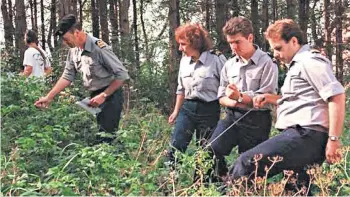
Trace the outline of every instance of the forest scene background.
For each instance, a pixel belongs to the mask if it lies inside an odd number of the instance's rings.
[[[342,138],[343,148],[343,159],[339,163],[331,165],[326,163],[309,171],[313,185],[310,189],[318,196],[341,196],[350,194],[350,109],[350,9],[348,0],[249,0],[103,0],[1,0],[1,34],[1,169],[0,178],[2,195],[8,196],[31,195],[63,195],[67,196],[82,195],[178,195],[222,195],[216,184],[192,183],[193,172],[195,167],[205,172],[209,165],[205,159],[208,155],[192,142],[186,154],[177,154],[181,165],[176,173],[170,173],[165,163],[165,152],[168,148],[172,128],[166,121],[174,106],[179,62],[182,55],[175,40],[174,33],[178,26],[188,21],[200,23],[208,30],[217,48],[229,58],[231,51],[222,33],[222,27],[229,18],[235,16],[245,16],[253,22],[255,41],[264,51],[270,51],[268,44],[262,36],[268,25],[279,19],[290,18],[296,20],[304,31],[308,42],[312,47],[321,51],[332,61],[334,74],[347,90],[346,119]],[[95,135],[98,131],[94,117],[76,106],[75,102],[89,96],[82,86],[81,79],[77,79],[72,85],[59,95],[47,110],[39,110],[32,104],[51,89],[62,73],[67,51],[53,33],[60,18],[71,13],[77,16],[87,33],[99,38],[112,46],[115,53],[128,69],[131,79],[124,87],[124,112],[116,140],[113,145],[104,144],[92,145]],[[42,82],[34,79],[27,79],[17,74],[22,70],[23,54],[25,50],[24,35],[26,29],[34,29],[39,33],[40,45],[50,56],[54,72]],[[264,177],[248,184],[244,181],[233,183],[227,188],[228,194],[246,196],[258,195],[262,196],[287,195],[284,190],[285,183],[293,179],[286,173],[268,179]],[[279,87],[283,84],[285,69],[280,65]],[[234,149],[228,159],[231,166],[237,155],[237,150]],[[274,128],[271,137],[279,132]]]

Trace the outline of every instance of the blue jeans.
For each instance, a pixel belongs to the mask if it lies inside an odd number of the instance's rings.
[[[171,147],[168,153],[169,160],[174,162],[174,156],[173,156],[175,149],[176,149],[182,152],[185,152],[189,144],[192,139],[193,134],[196,132],[196,138],[200,145],[204,145],[207,140],[211,136],[212,132],[216,125],[219,119],[220,115],[220,106],[218,101],[209,102],[209,103],[201,101],[195,100],[186,100],[183,104],[181,108],[178,116],[176,120],[175,127],[171,139]]]

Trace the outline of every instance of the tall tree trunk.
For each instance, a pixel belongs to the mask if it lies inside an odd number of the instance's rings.
[[[57,25],[56,18],[56,4],[57,4],[56,0],[51,0],[50,11],[50,22],[49,31],[48,35],[47,40],[48,45],[51,52],[54,51],[55,48],[59,46],[58,45],[57,37],[54,33],[55,30]],[[53,35],[53,40],[54,44],[52,46],[52,40],[51,42],[52,36]]]
[[[177,78],[181,53],[178,49],[178,45],[175,39],[175,32],[176,28],[180,25],[180,19],[179,6],[180,0],[169,0],[169,11],[168,15],[169,23],[169,44],[170,50],[169,67],[168,71],[169,75],[169,99],[168,103],[171,107],[172,109],[175,104],[176,100],[176,95],[175,97],[177,85]]]
[[[32,28],[35,27],[34,14],[33,0],[29,0],[30,12],[31,13],[30,16],[31,20]]]
[[[299,0],[299,23],[300,27],[302,30],[304,34],[304,41],[307,42],[307,30],[308,20],[309,4],[309,0]]]
[[[58,1],[59,3],[59,18],[61,18],[66,15],[69,14],[74,14],[77,18],[77,0],[62,0]]]
[[[91,0],[91,8],[92,30],[93,36],[98,38],[100,37],[99,34],[100,33],[99,30],[99,18],[96,0]]]
[[[4,24],[4,30],[5,46],[7,50],[10,50],[13,46],[13,35],[14,31],[13,22],[10,17],[10,15],[9,13],[13,11],[9,9],[8,9],[6,0],[2,0],[1,8],[2,16],[4,21],[3,26]],[[12,0],[8,0],[10,1]]]
[[[130,35],[130,31],[129,14],[130,0],[119,0],[120,9],[119,14],[120,14],[119,18],[121,41],[121,58],[125,58],[126,59],[130,61],[128,62],[132,62],[133,56],[132,52],[132,48],[130,44],[131,42]]]
[[[340,82],[343,84],[344,84],[343,77],[343,71],[344,73],[343,66],[343,59],[342,55],[343,53],[343,49],[342,26],[343,9],[342,4],[342,0],[336,0],[335,3],[335,11],[336,19],[335,17],[336,25],[336,34],[335,32],[336,40],[336,76],[339,82]]]
[[[42,40],[41,38],[42,49],[45,50],[46,48],[45,33],[45,26],[44,11],[44,4],[43,0],[40,0],[41,14],[41,36]]]
[[[258,0],[251,0],[251,19],[253,27],[254,39],[254,43],[255,43],[260,47],[262,42],[259,35],[260,35],[260,30],[259,32],[260,26],[259,21],[260,23],[258,8]]]
[[[100,19],[101,33],[101,37],[103,41],[109,44],[109,34],[108,21],[107,2],[106,0],[99,0],[99,15]]]
[[[25,50],[24,35],[27,28],[26,24],[26,20],[25,9],[24,0],[16,0],[15,3],[16,10],[15,15],[15,38],[15,48],[19,50],[18,52],[20,59],[21,65],[23,61],[24,52]]]
[[[325,22],[324,31],[325,36],[326,50],[326,54],[328,58],[328,59],[332,61],[332,49],[331,38],[331,34],[332,30],[330,30],[330,12],[330,0],[324,0],[324,18]]]
[[[286,0],[287,6],[287,17],[291,19],[295,20],[296,16],[296,5],[295,0]],[[302,1],[304,0],[300,0]]]
[[[238,0],[232,0],[232,12],[233,10],[232,16],[234,17],[239,16],[239,11],[240,11],[238,3]]]
[[[143,16],[144,9],[143,4],[144,6],[144,0],[140,0],[140,21],[142,29],[144,39],[145,47],[145,51],[146,61],[150,61],[151,57],[150,50],[149,52],[149,47],[148,38],[145,26],[145,24]]]
[[[130,34],[129,14],[130,0],[119,0],[118,4],[120,8],[119,13],[119,18],[121,41],[120,43],[121,47],[121,53],[120,58],[124,60],[124,62],[128,62],[129,63],[125,65],[129,72],[131,80],[135,78],[135,67],[132,66],[132,62],[134,62],[134,52],[132,48],[132,40]],[[124,90],[124,97],[125,103],[124,101],[124,106],[126,113],[128,113],[130,104],[130,97],[131,93],[130,86],[129,84],[126,84]]]
[[[274,23],[277,19],[277,0],[272,0],[272,20]]]
[[[317,29],[317,23],[315,13],[316,6],[319,1],[320,0],[314,0],[311,11],[310,16],[310,22],[312,37],[315,43],[315,46],[320,47],[322,47],[322,43],[321,39],[318,38]]]
[[[261,34],[259,35],[263,35],[267,28],[269,24],[268,6],[268,0],[263,0],[262,15],[262,25]],[[269,45],[266,39],[261,39],[263,40],[261,48],[265,51],[268,51],[269,47]]]
[[[33,0],[34,17],[34,23],[32,29],[36,30],[37,32],[38,30],[38,21],[37,23],[38,18],[37,13],[38,15],[37,6],[37,0]]]
[[[119,35],[118,31],[119,29],[118,16],[118,12],[117,8],[118,8],[117,4],[117,0],[109,0],[110,8],[110,12],[109,16],[111,25],[111,35],[112,33],[111,40],[111,44],[114,52],[118,55],[119,55],[119,41],[118,37]]]
[[[138,39],[137,22],[137,5],[136,0],[132,0],[133,6],[133,23],[134,37],[134,41],[135,55],[136,67],[136,71],[138,71],[140,67],[140,58],[139,43]]]
[[[227,3],[228,5],[228,0],[215,0],[215,4],[216,20],[216,31],[218,36],[217,41],[217,45],[220,51],[221,51],[224,53],[228,53],[230,50],[230,48],[225,39],[222,29],[225,24],[226,20],[228,16],[228,10]]]
[[[204,3],[203,7],[204,5],[205,15],[205,27],[209,33],[210,31],[210,26],[211,10],[211,4],[212,6],[211,0],[205,0],[203,1]]]

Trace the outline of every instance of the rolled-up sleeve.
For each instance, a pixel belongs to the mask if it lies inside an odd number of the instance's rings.
[[[314,59],[311,60],[311,61],[306,64],[302,64],[302,75],[313,87],[319,94],[322,99],[327,102],[328,99],[333,96],[344,93],[345,92],[344,88],[340,83],[335,77],[333,74],[331,67],[328,63],[324,62]]]
[[[127,70],[123,65],[122,63],[115,54],[111,51],[110,47],[106,47],[100,50],[100,56],[101,64],[106,67],[106,69],[113,73],[115,79],[117,80],[121,80],[123,81],[129,79],[129,75]]]
[[[64,73],[63,71],[62,78],[63,78],[69,81],[74,81],[75,77],[77,72],[75,67],[74,64],[73,57],[74,49],[70,49],[68,53],[67,58],[65,64]]]

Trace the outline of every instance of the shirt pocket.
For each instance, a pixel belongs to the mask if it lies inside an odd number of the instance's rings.
[[[260,89],[260,85],[261,77],[262,73],[257,70],[249,70],[247,71],[246,72],[246,77],[247,91],[255,91],[259,89]]]
[[[209,72],[202,73],[198,75],[198,88],[200,91],[204,91],[215,92],[217,93],[219,84],[219,80],[216,77],[213,72],[207,71]]]
[[[90,65],[90,70],[93,76],[98,79],[105,78],[107,78],[111,76],[111,73],[109,72],[101,65],[93,63],[93,64]]]
[[[189,89],[191,89],[192,81],[193,81],[192,79],[191,72],[187,71],[188,72],[182,72],[180,75],[183,84],[182,84],[184,88],[188,90]]]

